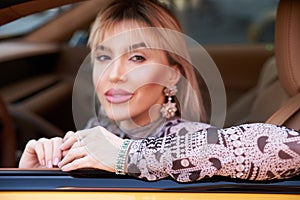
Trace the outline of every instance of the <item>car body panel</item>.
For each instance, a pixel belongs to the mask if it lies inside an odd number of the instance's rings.
[[[168,199],[177,200],[197,200],[202,199],[209,200],[213,200],[217,199],[222,200],[233,200],[231,199],[250,200],[266,199],[279,200],[285,199],[294,200],[298,200],[300,195],[282,194],[256,194],[234,193],[217,193],[219,194],[211,193],[176,193],[138,192],[117,192],[113,193],[109,192],[92,192],[88,191],[80,192],[79,191],[75,192],[66,191],[62,192],[59,191],[55,192],[51,192],[39,191],[37,192],[0,192],[0,198],[4,200],[5,199],[16,200],[14,199],[31,200],[51,200],[55,199],[74,200],[79,200],[86,199],[91,200],[95,199],[124,200],[164,200]]]

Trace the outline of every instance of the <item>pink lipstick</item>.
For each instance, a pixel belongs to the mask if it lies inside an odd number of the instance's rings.
[[[112,103],[117,104],[123,103],[129,101],[132,97],[133,95],[134,94],[122,89],[109,89],[105,94],[105,96],[108,102]]]

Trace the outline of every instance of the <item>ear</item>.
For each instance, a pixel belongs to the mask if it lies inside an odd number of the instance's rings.
[[[180,79],[181,75],[180,70],[178,65],[174,65],[170,68],[172,68],[171,72],[171,76],[168,83],[170,86],[175,85],[177,84]]]

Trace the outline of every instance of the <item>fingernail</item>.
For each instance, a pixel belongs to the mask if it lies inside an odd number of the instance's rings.
[[[56,157],[53,162],[53,164],[57,166],[59,162],[59,159]]]
[[[52,161],[48,161],[48,165],[47,166],[48,168],[52,168]]]
[[[64,166],[60,168],[62,169],[60,170],[64,171],[68,168],[65,166]]]
[[[63,150],[64,148],[64,144],[61,144],[60,149]]]
[[[41,165],[44,166],[45,166],[45,160],[41,160]]]

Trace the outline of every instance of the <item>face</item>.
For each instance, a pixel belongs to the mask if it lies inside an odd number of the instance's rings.
[[[96,46],[93,73],[93,81],[98,98],[108,117],[114,120],[128,124],[133,123],[140,126],[145,125],[156,119],[160,116],[159,110],[165,99],[163,89],[167,86],[174,85],[174,81],[178,74],[175,66],[170,66],[166,54],[163,50],[152,49],[145,43],[145,37],[149,37],[156,38],[152,35],[142,35],[137,32],[129,31],[140,27],[138,25],[134,26],[125,22],[118,23],[113,31],[105,34],[104,41],[100,43]]]

